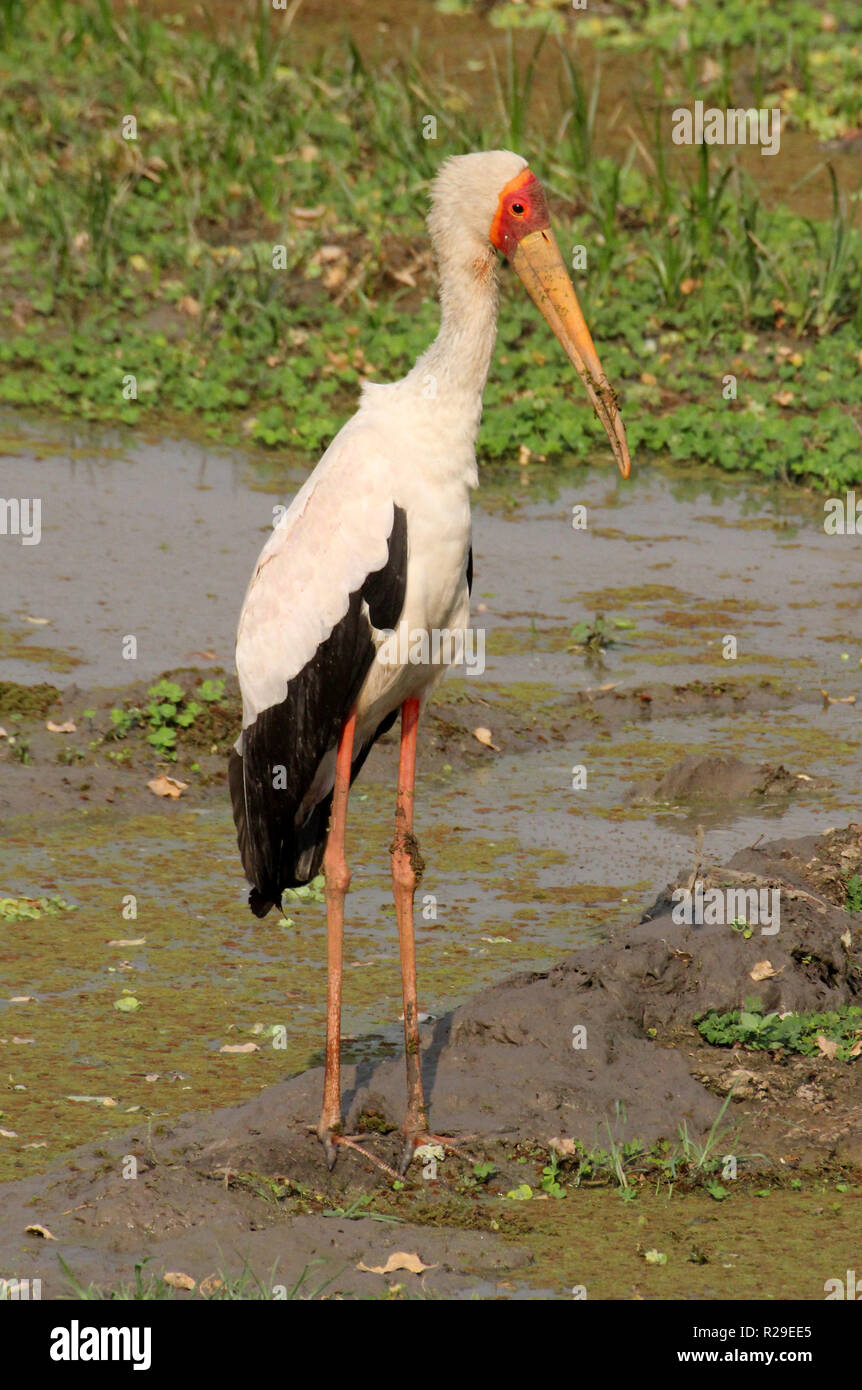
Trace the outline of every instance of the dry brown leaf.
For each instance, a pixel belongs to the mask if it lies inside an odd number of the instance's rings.
[[[165,1282],[169,1287],[191,1291],[196,1287],[196,1281],[190,1276],[181,1272],[166,1272],[163,1277]]]
[[[395,1252],[389,1256],[385,1266],[370,1267],[360,1261],[357,1267],[359,1271],[385,1275],[401,1270],[419,1274],[436,1266],[423,1263],[418,1254],[412,1254],[405,1252]]]
[[[568,1137],[555,1137],[550,1139],[549,1144],[549,1148],[561,1156],[571,1156],[575,1154],[577,1146],[575,1139]]]
[[[854,1058],[862,1054],[862,1037],[849,1049],[849,1057]]]
[[[748,974],[754,982],[758,982],[775,977],[778,973],[773,967],[769,960],[763,960],[756,963]]]
[[[246,1054],[260,1050],[258,1044],[251,1042],[241,1044],[228,1044],[224,1045],[219,1049],[221,1053],[240,1054]]]
[[[31,1224],[24,1229],[26,1234],[38,1236],[44,1239],[53,1240],[58,1239],[44,1225],[38,1224]]]
[[[148,782],[146,787],[159,797],[168,797],[172,799],[178,799],[187,788],[188,784],[163,774]]]
[[[322,278],[324,288],[330,291],[340,288],[347,278],[347,269],[342,263],[332,265],[326,270]]]
[[[77,727],[73,721],[65,721],[61,725],[49,720],[46,724],[46,728],[49,732],[56,733],[72,733],[77,731]]]
[[[199,317],[201,310],[201,305],[192,295],[184,295],[179,300],[177,304],[178,311],[190,317]]]
[[[499,747],[493,743],[491,731],[487,728],[480,726],[472,731],[473,735],[480,744],[495,751],[500,751]]]
[[[417,283],[412,273],[406,268],[400,269],[390,269],[389,273],[392,279],[411,288],[415,288]]]
[[[839,1049],[839,1042],[829,1039],[822,1034],[817,1036],[817,1042],[818,1048],[821,1054],[831,1060],[835,1058]]]

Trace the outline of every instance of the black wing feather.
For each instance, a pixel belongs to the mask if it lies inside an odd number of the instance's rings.
[[[243,734],[243,755],[232,750],[229,762],[229,784],[238,843],[247,878],[252,885],[248,904],[259,918],[280,902],[283,890],[306,883],[319,872],[326,840],[332,794],[304,812],[300,810],[323,758],[336,745],[342,726],[356,700],[376,654],[368,618],[362,608],[366,602],[374,628],[395,628],[402,612],[407,580],[407,526],[405,509],[395,506],[386,565],[367,576],[361,587],[350,595],[347,612],[301,671],[288,682],[285,700],[261,712]],[[376,739],[392,726],[396,711],[383,720],[371,739],[355,751],[350,780],[356,777]]]

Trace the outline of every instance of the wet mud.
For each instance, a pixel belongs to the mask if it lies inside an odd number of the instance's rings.
[[[777,886],[782,902],[780,933],[746,937],[726,927],[676,923],[669,888],[640,917],[602,943],[579,950],[548,971],[516,974],[423,1028],[422,1062],[432,1126],[457,1146],[430,1169],[415,1160],[401,1186],[374,1163],[396,1163],[404,1098],[403,1058],[368,1059],[344,1071],[344,1119],[370,1157],[344,1149],[330,1175],[314,1132],[322,1085],[321,1067],[275,1084],[243,1104],[175,1123],[155,1122],[105,1144],[80,1150],[50,1172],[6,1184],[0,1227],[0,1264],[22,1278],[42,1278],[44,1296],[69,1296],[59,1254],[80,1283],[120,1287],[143,1258],[152,1277],[180,1270],[199,1283],[242,1274],[314,1297],[387,1294],[458,1295],[524,1296],[547,1276],[547,1240],[558,1242],[556,1284],[542,1296],[568,1296],[559,1269],[573,1266],[570,1243],[610,1194],[572,1184],[561,1201],[542,1191],[539,1178],[555,1150],[559,1184],[571,1184],[580,1153],[625,1146],[645,1161],[631,1163],[626,1185],[643,1208],[642,1225],[660,1223],[674,1205],[676,1263],[711,1264],[697,1242],[705,1195],[690,1164],[657,1207],[650,1169],[681,1134],[695,1147],[714,1133],[722,1154],[738,1156],[734,1182],[756,1185],[773,1249],[794,1239],[800,1220],[817,1221],[819,1192],[836,1190],[828,1258],[813,1254],[791,1282],[795,1295],[815,1297],[851,1238],[862,1176],[862,1069],[823,1055],[812,1057],[709,1046],[693,1024],[712,1009],[722,1013],[758,996],[764,1012],[820,1012],[862,1002],[862,931],[843,904],[847,875],[862,866],[862,827],[742,850],[728,865],[694,865],[705,883]],[[630,1222],[615,1289],[601,1296],[627,1296],[643,1282],[643,1245]],[[418,1254],[427,1271],[379,1273],[393,1252]],[[695,1285],[702,1297],[722,1279],[713,1266]],[[27,1226],[44,1227],[53,1238],[25,1235]],[[756,966],[768,957],[770,972],[759,984]],[[531,1196],[521,1207],[513,1196],[526,1183]],[[476,1164],[493,1166],[479,1188]],[[745,1280],[729,1296],[745,1296]]]

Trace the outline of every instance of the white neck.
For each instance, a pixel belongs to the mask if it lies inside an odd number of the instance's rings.
[[[468,418],[474,442],[481,417],[482,397],[496,338],[498,291],[495,256],[490,249],[466,256],[461,246],[461,254],[447,254],[440,257],[440,285],[441,325],[437,337],[403,380],[421,390],[425,398],[438,402],[438,409],[453,409]]]

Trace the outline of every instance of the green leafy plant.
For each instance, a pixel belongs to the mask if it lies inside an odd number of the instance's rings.
[[[290,889],[286,889],[283,894],[283,898],[289,898],[299,902],[310,902],[321,903],[325,901],[325,878],[324,874],[319,874],[307,884]]]
[[[847,1005],[834,1010],[804,1014],[788,1013],[783,1016],[777,1012],[764,1014],[750,1010],[732,1010],[722,1014],[712,1011],[697,1022],[698,1029],[705,1040],[715,1046],[742,1046],[755,1050],[779,1049],[807,1056],[815,1056],[822,1052],[817,1039],[822,1038],[837,1045],[836,1059],[849,1062],[862,1054],[862,1007]]]
[[[47,916],[53,916],[65,911],[75,911],[75,905],[67,902],[59,896],[51,896],[32,899],[24,897],[15,898],[11,897],[0,898],[0,921],[7,923],[34,920]]]
[[[559,1180],[560,1172],[559,1160],[556,1152],[552,1152],[549,1163],[544,1166],[542,1171],[541,1190],[558,1199],[566,1198],[567,1194],[565,1189]]]
[[[113,707],[110,711],[111,727],[106,739],[125,739],[135,727],[147,728],[147,741],[166,759],[175,761],[178,731],[190,728],[206,706],[220,703],[224,694],[224,681],[203,681],[195,692],[204,703],[188,697],[177,682],[162,678],[147,689],[149,700],[142,708],[131,706],[124,708]]]
[[[630,630],[636,626],[632,620],[621,618],[606,619],[604,614],[598,613],[592,623],[581,621],[572,628],[570,634],[576,646],[590,653],[597,653],[616,644],[612,631]]]
[[[850,911],[857,912],[862,911],[862,876],[857,872],[848,876],[846,882],[845,908]]]

